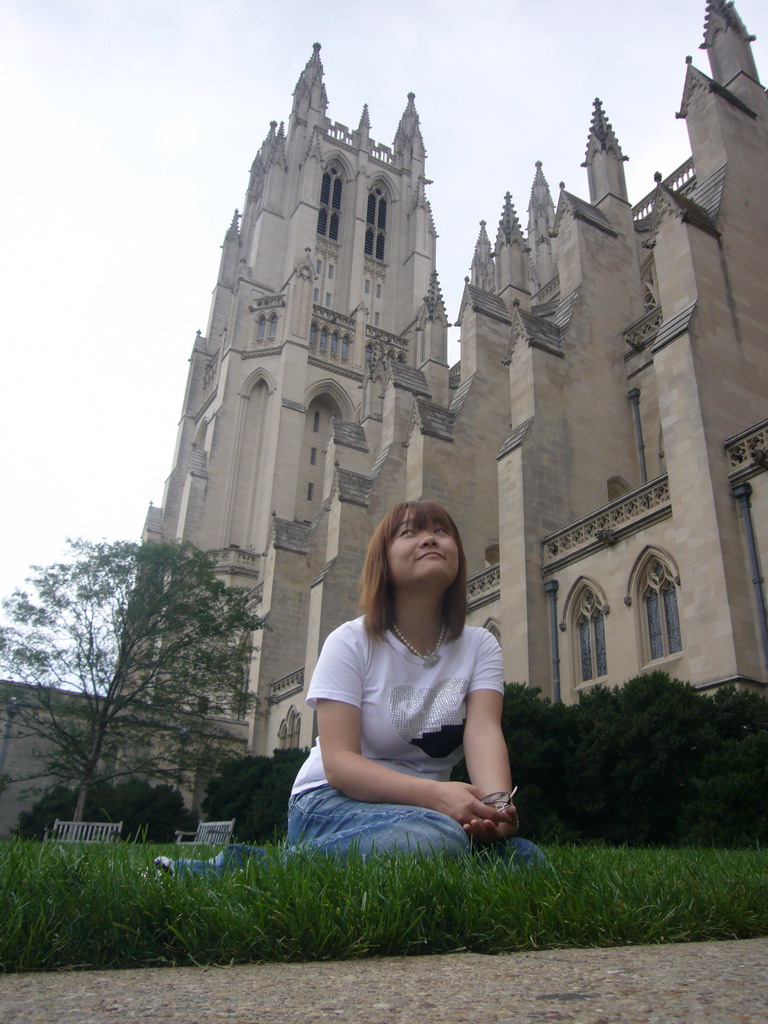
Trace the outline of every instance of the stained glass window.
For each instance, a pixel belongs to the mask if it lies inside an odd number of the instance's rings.
[[[585,587],[577,604],[576,624],[579,636],[579,657],[581,669],[581,681],[585,682],[607,675],[607,658],[605,634],[605,615],[602,606],[593,590],[589,587]]]
[[[682,640],[679,619],[676,583],[666,565],[657,558],[650,563],[644,578],[643,599],[645,604],[648,636],[649,661],[659,659],[682,650]]]

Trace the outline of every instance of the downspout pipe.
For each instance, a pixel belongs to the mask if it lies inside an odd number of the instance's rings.
[[[553,579],[544,582],[544,589],[548,596],[549,602],[550,624],[550,640],[552,667],[553,693],[553,703],[562,703],[561,692],[559,644],[557,616],[557,594],[559,587],[558,581]]]
[[[768,614],[764,586],[764,579],[761,572],[759,556],[755,536],[750,497],[752,493],[752,486],[747,482],[737,484],[732,487],[732,492],[739,502],[746,537],[752,580],[758,612],[758,624],[760,633],[765,667],[768,672]]]
[[[636,388],[631,388],[627,394],[632,406],[637,444],[640,461],[641,477],[641,484],[647,483],[647,470],[645,456],[645,450],[639,404],[640,394],[640,389]]]

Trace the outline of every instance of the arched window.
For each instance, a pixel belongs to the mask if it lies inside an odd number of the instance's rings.
[[[682,651],[682,645],[677,598],[677,588],[675,580],[668,567],[659,558],[653,558],[649,563],[641,579],[640,592],[644,611],[649,660],[655,660]]]
[[[320,422],[320,414],[319,410],[314,411],[313,424],[313,432],[319,432]]]
[[[317,347],[317,336],[318,330],[317,325],[313,322],[310,327],[309,342],[310,347]]]
[[[350,340],[348,336],[344,335],[342,339],[341,350],[341,356],[343,360],[349,359],[350,344]]]
[[[263,340],[266,335],[266,317],[263,316],[258,319],[257,336],[257,340]]]
[[[269,330],[268,337],[271,339],[275,338],[277,330],[277,315],[273,314],[270,319],[269,324]]]
[[[366,221],[367,225],[365,239],[365,254],[384,262],[387,218],[387,200],[381,188],[376,187],[368,194]]]
[[[584,587],[575,606],[574,613],[575,632],[578,639],[578,650],[581,682],[585,682],[607,675],[607,660],[605,636],[605,611],[594,590],[589,587]]]
[[[484,625],[484,628],[494,636],[500,644],[501,640],[501,635],[499,623],[496,619],[488,619]]]
[[[336,356],[338,353],[339,335],[335,330],[331,337],[331,355]]]
[[[340,169],[334,164],[323,174],[320,195],[320,208],[318,214],[317,233],[337,242],[339,235],[341,206],[343,186]]]
[[[328,339],[329,333],[327,327],[322,327],[320,334],[320,352],[327,352],[328,343]]]
[[[299,747],[300,737],[301,717],[293,705],[289,709],[285,718],[281,723],[278,729],[279,748],[283,749],[296,749]]]

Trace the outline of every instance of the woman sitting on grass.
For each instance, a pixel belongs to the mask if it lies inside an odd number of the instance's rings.
[[[370,541],[361,578],[360,618],[344,624],[327,636],[307,693],[307,704],[317,711],[318,739],[295,780],[289,803],[287,849],[344,855],[402,851],[461,855],[473,848],[487,848],[513,865],[543,863],[541,852],[531,843],[515,837],[519,822],[512,798],[509,759],[501,727],[504,664],[497,640],[484,629],[466,626],[466,561],[457,527],[448,513],[434,501],[399,503],[383,518]],[[242,865],[248,856],[264,856],[262,849],[235,844],[210,861],[157,859],[158,866],[177,872],[216,873]],[[451,770],[463,753],[472,783],[448,781]]]

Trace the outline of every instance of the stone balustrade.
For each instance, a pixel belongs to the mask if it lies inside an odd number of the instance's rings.
[[[302,691],[304,686],[304,667],[303,667],[276,680],[270,684],[268,700],[269,704],[275,704],[293,695]]]
[[[725,442],[725,450],[730,468],[730,479],[749,476],[768,468],[768,418]]]
[[[691,157],[659,184],[674,192],[681,191],[684,195],[694,187],[696,174]],[[652,214],[656,192],[656,186],[652,191],[633,207],[633,221],[644,220]]]
[[[546,537],[543,542],[543,567],[546,574],[562,566],[578,559],[598,548],[612,545],[628,534],[644,528],[652,522],[670,516],[672,510],[666,474],[627,494],[561,530]]]
[[[468,608],[472,610],[498,598],[500,590],[500,564],[496,563],[469,578],[467,582],[467,594]]]

